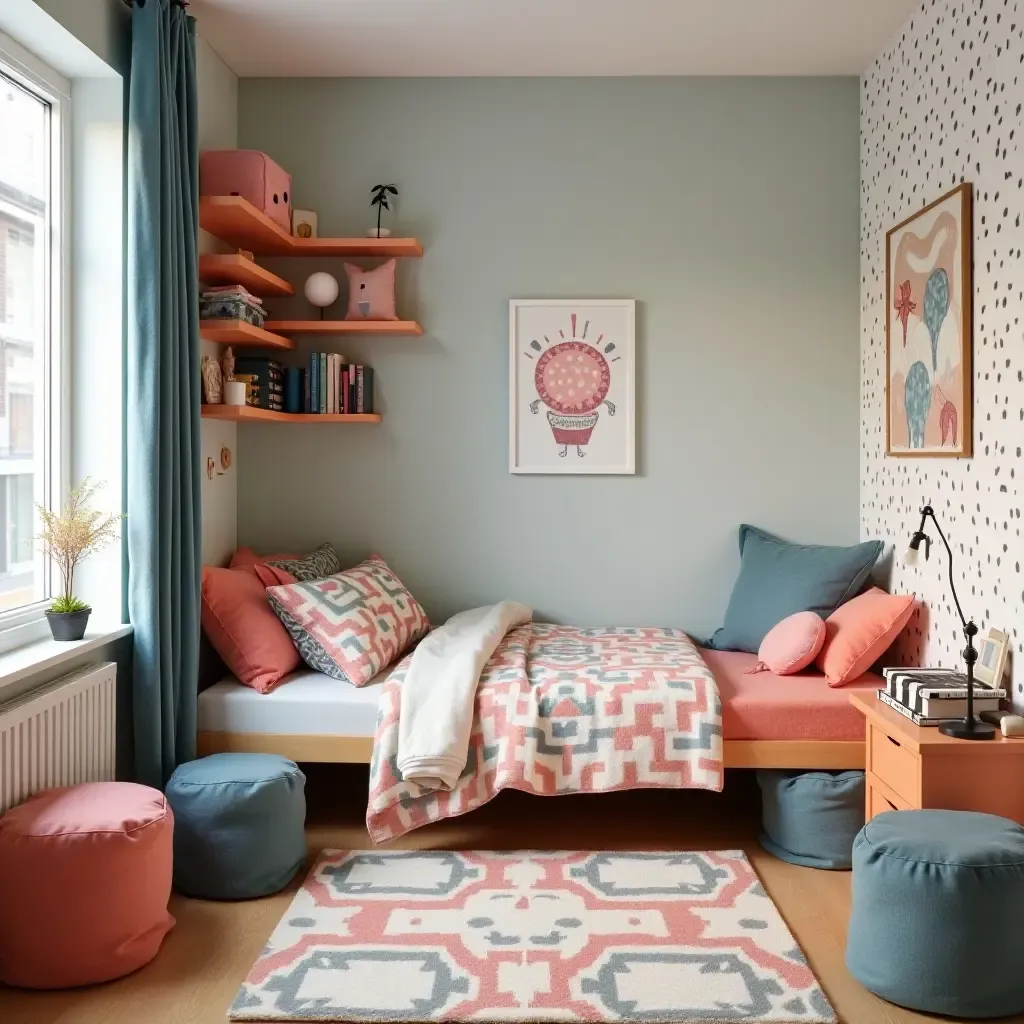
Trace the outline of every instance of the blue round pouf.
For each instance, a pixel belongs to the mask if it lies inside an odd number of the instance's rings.
[[[1024,1011],[1024,976],[1018,945],[1024,921],[1024,829],[1012,821],[983,813],[935,810],[885,812],[870,820],[854,843],[851,914],[846,953],[846,967],[863,986],[890,1002],[922,1012],[969,1018],[999,1017]]]
[[[223,752],[178,766],[165,789],[174,817],[174,887],[185,895],[208,899],[243,899],[269,895],[287,886],[306,858],[304,776],[294,762],[276,755]]]
[[[803,866],[828,869],[847,870],[851,867],[853,843],[865,820],[865,777],[863,771],[796,771],[760,769],[756,774],[762,793],[762,830],[759,836],[760,844],[779,859]]]

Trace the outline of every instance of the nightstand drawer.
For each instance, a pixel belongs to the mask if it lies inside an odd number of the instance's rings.
[[[867,771],[874,775],[898,796],[905,800],[910,807],[920,806],[920,760],[916,754],[873,725],[868,728],[867,743]]]
[[[879,783],[874,775],[868,774],[866,781],[866,820],[870,820],[878,814],[894,810],[907,810],[912,808],[893,792],[883,790],[883,784]]]

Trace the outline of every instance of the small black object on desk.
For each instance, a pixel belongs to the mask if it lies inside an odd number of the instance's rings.
[[[956,738],[970,740],[985,740],[994,738],[997,730],[994,726],[975,717],[973,700],[974,680],[974,666],[978,659],[978,653],[974,646],[974,638],[978,633],[978,625],[964,616],[956,591],[953,578],[953,553],[931,506],[927,504],[921,511],[921,520],[919,528],[913,535],[904,560],[906,565],[916,565],[920,546],[924,544],[925,560],[929,558],[931,539],[924,531],[927,520],[931,519],[947,551],[950,588],[957,611],[962,623],[967,645],[962,653],[966,666],[967,688],[967,705],[964,719],[941,724],[938,728],[941,733]]]

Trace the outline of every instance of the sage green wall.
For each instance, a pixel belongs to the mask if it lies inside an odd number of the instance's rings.
[[[35,0],[36,4],[87,46],[108,65],[127,77],[130,65],[130,12],[123,0]]]
[[[533,604],[542,617],[581,623],[672,624],[703,635],[719,625],[738,563],[735,528],[745,520],[810,543],[858,540],[859,242],[858,83],[856,79],[490,79],[240,80],[239,146],[264,149],[294,174],[294,202],[319,211],[321,234],[361,234],[372,221],[367,192],[374,183],[395,181],[403,194],[391,227],[424,241],[425,257],[399,266],[399,313],[422,321],[429,333],[421,339],[342,339],[329,345],[376,368],[381,427],[247,425],[239,431],[238,542],[266,549],[303,549],[329,538],[348,560],[381,551],[436,620],[463,607],[507,597]],[[637,299],[637,475],[633,477],[511,477],[507,471],[508,301],[510,297],[629,297]],[[278,261],[300,286],[312,263]],[[302,298],[275,306],[310,315]],[[322,264],[344,279],[340,260]],[[302,341],[295,363],[316,345]]]

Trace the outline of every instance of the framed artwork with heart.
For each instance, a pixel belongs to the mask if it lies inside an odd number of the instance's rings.
[[[887,455],[906,457],[964,457],[972,455],[972,185],[966,182],[890,230],[886,237],[886,401]]]

